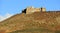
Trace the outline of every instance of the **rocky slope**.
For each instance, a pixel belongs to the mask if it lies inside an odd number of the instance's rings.
[[[15,15],[10,18],[9,18],[6,20],[1,22],[0,25],[0,32],[3,33],[8,33],[6,32],[10,33],[8,32],[13,33],[60,33],[60,12],[56,11],[58,12],[37,12],[30,14],[23,14],[25,13],[17,14]]]

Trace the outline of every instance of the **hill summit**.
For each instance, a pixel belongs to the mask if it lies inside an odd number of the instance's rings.
[[[0,23],[0,33],[60,33],[60,11],[52,11],[48,12],[50,11],[47,12],[43,11],[45,12],[34,12],[30,14],[31,13],[27,14],[25,13],[17,14],[1,22]]]

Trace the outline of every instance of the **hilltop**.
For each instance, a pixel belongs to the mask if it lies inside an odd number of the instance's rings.
[[[5,20],[0,23],[0,32],[5,33],[9,32],[12,33],[48,33],[46,32],[51,33],[60,33],[60,12],[56,11],[57,12],[35,12],[31,14],[24,14],[26,13],[17,14]]]

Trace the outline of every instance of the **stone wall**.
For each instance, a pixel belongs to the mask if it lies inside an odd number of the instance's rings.
[[[28,7],[26,11],[26,14],[30,14],[34,12],[45,12],[47,10],[44,8],[40,8]]]
[[[26,11],[24,9],[24,12],[26,12],[26,14],[30,14],[36,12],[45,12],[47,10],[44,8],[36,8],[32,7],[28,7],[27,6]]]

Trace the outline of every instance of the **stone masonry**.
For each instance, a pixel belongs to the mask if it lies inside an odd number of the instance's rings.
[[[30,14],[36,12],[45,12],[47,10],[44,8],[36,8],[32,7],[28,7],[22,11],[23,13]]]

